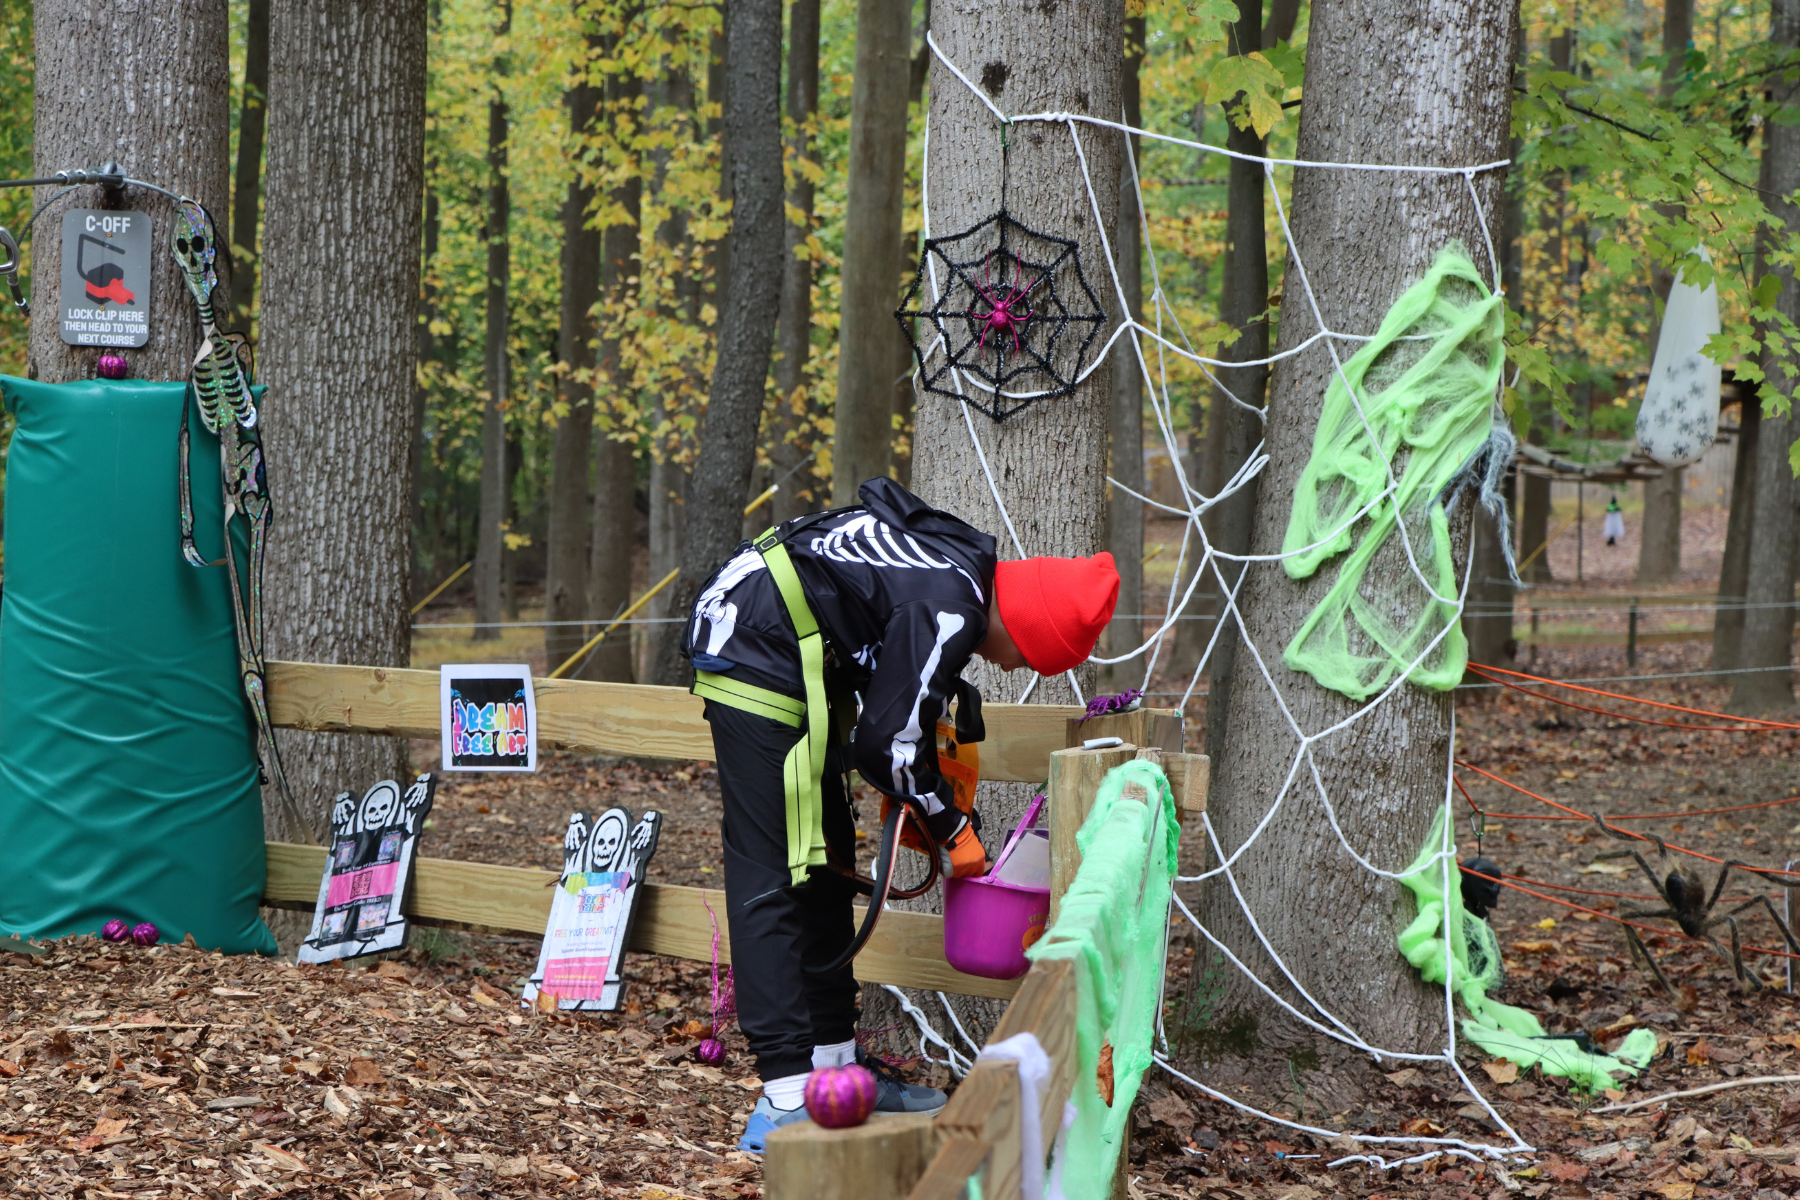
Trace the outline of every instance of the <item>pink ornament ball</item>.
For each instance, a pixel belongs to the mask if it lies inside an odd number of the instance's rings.
[[[129,363],[122,355],[109,353],[100,355],[97,362],[97,373],[100,378],[112,380],[121,380],[127,378],[129,373]]]
[[[718,1067],[724,1063],[726,1056],[726,1052],[722,1043],[715,1038],[708,1038],[701,1041],[697,1049],[697,1056],[702,1063],[709,1066]]]
[[[153,923],[145,922],[137,925],[131,930],[131,938],[137,945],[148,947],[156,944],[160,936],[158,928]]]
[[[805,1107],[815,1123],[826,1128],[847,1128],[863,1125],[874,1110],[877,1098],[877,1085],[873,1074],[863,1067],[853,1064],[839,1067],[827,1067],[814,1070],[809,1076],[804,1090]]]
[[[130,939],[131,933],[130,926],[124,921],[116,918],[106,922],[101,931],[101,935],[107,942],[124,942]]]

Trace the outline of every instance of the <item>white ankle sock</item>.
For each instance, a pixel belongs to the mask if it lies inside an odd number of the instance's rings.
[[[814,1046],[812,1053],[812,1061],[814,1069],[849,1065],[855,1062],[856,1043],[854,1038],[838,1043]]]
[[[802,1073],[764,1081],[763,1086],[763,1093],[773,1107],[779,1110],[788,1111],[799,1108],[804,1103],[804,1090],[808,1074]]]

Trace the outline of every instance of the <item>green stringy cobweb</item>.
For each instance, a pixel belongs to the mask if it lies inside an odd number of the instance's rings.
[[[1444,845],[1448,808],[1440,808],[1417,859],[1400,881],[1416,896],[1417,916],[1398,936],[1401,952],[1427,982],[1442,985],[1448,975],[1453,990],[1470,1015],[1462,1024],[1463,1036],[1488,1054],[1515,1062],[1522,1070],[1538,1065],[1546,1075],[1567,1077],[1579,1088],[1591,1092],[1613,1086],[1615,1073],[1635,1074],[1651,1059],[1657,1047],[1654,1032],[1641,1028],[1632,1031],[1611,1056],[1586,1053],[1568,1040],[1543,1040],[1545,1032],[1533,1014],[1488,998],[1487,993],[1502,982],[1503,967],[1500,948],[1489,925],[1463,908],[1458,871],[1453,856],[1448,873],[1451,886],[1445,891],[1445,862],[1435,856]],[[1445,928],[1460,930],[1462,936],[1447,940]]]
[[[1285,567],[1292,578],[1305,579],[1348,549],[1329,592],[1312,610],[1283,655],[1287,666],[1357,700],[1379,692],[1408,667],[1448,625],[1449,631],[1409,675],[1413,683],[1443,691],[1461,681],[1468,648],[1458,624],[1458,587],[1445,508],[1445,488],[1487,441],[1504,361],[1502,297],[1491,294],[1460,245],[1442,250],[1430,270],[1392,305],[1375,336],[1334,375],[1327,390],[1308,463],[1298,481],[1283,547]],[[1418,569],[1438,595],[1428,592],[1407,562],[1407,540]],[[1391,462],[1397,487],[1386,497]],[[1406,541],[1393,535],[1404,521]]]

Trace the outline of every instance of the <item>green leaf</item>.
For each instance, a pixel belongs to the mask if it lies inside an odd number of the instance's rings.
[[[1241,94],[1244,102],[1230,115],[1240,129],[1254,127],[1259,136],[1265,136],[1272,127],[1281,120],[1280,93],[1285,87],[1283,76],[1259,51],[1246,55],[1227,55],[1215,63],[1208,77],[1205,104],[1232,101]]]
[[[1241,13],[1238,5],[1231,0],[1191,0],[1187,7],[1189,15],[1201,22],[1216,20],[1231,24],[1235,24],[1241,20]]]
[[[1782,283],[1778,276],[1771,274],[1760,279],[1751,293],[1752,302],[1755,307],[1767,310],[1773,309],[1780,295]]]

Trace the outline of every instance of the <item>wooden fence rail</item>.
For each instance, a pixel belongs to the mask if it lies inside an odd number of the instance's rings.
[[[534,679],[541,745],[570,751],[684,760],[711,760],[714,751],[700,700],[679,688]],[[439,673],[432,671],[271,661],[268,665],[268,702],[274,725],[295,729],[428,738],[439,737]],[[1092,738],[1117,737],[1130,744],[1161,747],[1181,759],[1182,721],[1177,710],[1146,709],[1085,720],[1074,706],[993,704],[983,706],[988,738],[981,745],[981,772],[984,779],[1036,783],[1049,778],[1051,753]],[[539,934],[545,929],[556,875],[550,871],[421,857],[402,909],[416,917]],[[1001,999],[1013,997],[1020,985],[958,973],[943,958],[941,915],[894,910],[884,913],[869,944],[856,961],[856,975],[863,981]],[[629,949],[710,962],[713,915],[720,925],[720,961],[730,961],[723,892],[647,883]],[[315,906],[326,853],[324,848],[270,842],[264,902],[272,907],[309,911]],[[1204,771],[1179,790],[1204,804]]]

